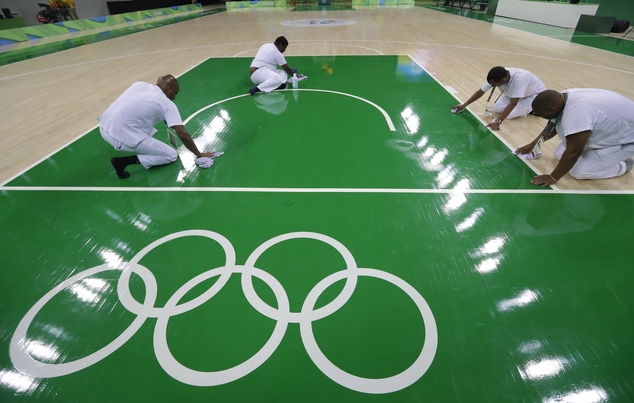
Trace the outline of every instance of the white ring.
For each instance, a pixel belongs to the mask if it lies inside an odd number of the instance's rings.
[[[332,238],[322,234],[311,232],[294,232],[281,235],[273,238],[265,242],[261,245],[250,255],[245,264],[245,270],[242,276],[242,287],[248,301],[262,314],[274,320],[286,320],[292,323],[298,323],[304,320],[316,320],[321,319],[331,314],[341,308],[350,298],[356,286],[357,280],[355,273],[357,268],[355,259],[350,252],[343,244]],[[278,310],[262,301],[255,291],[253,285],[250,272],[250,268],[255,268],[255,264],[262,253],[272,246],[283,241],[291,239],[299,239],[301,238],[315,239],[327,243],[337,250],[342,255],[347,267],[346,271],[347,280],[342,292],[332,301],[324,306],[311,312],[288,312],[289,317],[283,317]],[[308,319],[303,315],[310,315]]]
[[[160,315],[156,324],[154,335],[154,343],[155,353],[159,363],[168,374],[178,381],[195,386],[215,386],[225,384],[244,377],[262,365],[275,351],[281,342],[286,332],[288,321],[278,320],[271,336],[262,348],[253,356],[246,361],[234,367],[225,370],[208,372],[193,370],[182,365],[170,352],[167,340],[167,327],[171,314]],[[270,274],[259,269],[250,269],[251,273],[265,282],[273,291],[276,297],[280,312],[288,312],[290,308],[287,296],[281,284]],[[227,271],[225,268],[217,268],[201,274],[186,283],[169,299],[165,306],[165,313],[173,309],[183,296],[196,285],[207,279]],[[234,272],[241,272],[241,268],[236,268]]]
[[[206,237],[214,240],[219,243],[225,252],[226,260],[225,267],[233,267],[235,264],[235,252],[232,243],[221,235],[212,231],[200,230],[188,230],[171,234],[163,237],[153,242],[144,248],[133,257],[129,264],[125,266],[118,283],[117,290],[118,295],[121,302],[126,309],[132,313],[149,317],[159,317],[163,308],[157,307],[149,307],[139,304],[132,295],[129,288],[130,277],[133,272],[140,275],[135,269],[135,267],[141,267],[146,270],[146,268],[137,264],[142,258],[155,248],[171,240],[183,237],[192,236],[197,236]],[[227,282],[231,275],[231,271],[225,271],[215,283],[206,292],[195,298],[181,305],[177,306],[173,313],[175,315],[192,310],[208,300],[220,290]],[[151,281],[156,287],[156,279]]]
[[[425,299],[413,287],[403,280],[389,273],[380,270],[360,268],[356,270],[355,276],[368,276],[382,279],[391,283],[402,289],[414,302],[420,311],[424,322],[425,330],[425,338],[423,347],[419,356],[411,366],[399,374],[391,377],[378,379],[363,378],[349,374],[336,366],[325,356],[316,343],[312,329],[312,322],[307,320],[300,323],[300,333],[307,352],[314,363],[326,376],[344,387],[360,392],[372,394],[382,394],[394,392],[409,386],[422,377],[432,363],[437,348],[438,338],[437,329],[433,314]],[[324,290],[337,281],[350,274],[346,271],[339,271],[328,276],[318,283],[311,291],[307,297],[302,308],[302,312],[306,311],[311,312],[318,298]]]
[[[123,266],[123,270],[104,264],[74,275],[47,293],[27,312],[18,325],[10,343],[10,358],[17,370],[34,377],[56,377],[76,372],[96,363],[114,352],[132,337],[149,316],[157,318],[154,334],[154,348],[158,362],[167,373],[175,379],[186,384],[198,386],[211,386],[225,384],[246,376],[265,362],[275,351],[282,341],[289,323],[299,323],[302,340],[308,354],[318,368],[332,380],[347,388],[364,393],[390,393],[408,387],[422,377],[429,368],[434,358],[438,342],[436,323],[430,308],[424,298],[408,283],[389,273],[374,269],[358,269],[351,253],[340,242],[322,234],[310,232],[298,232],[281,235],[264,242],[248,258],[245,266],[235,265],[235,250],[228,240],[215,232],[200,230],[193,230],[174,233],[151,243],[134,256],[130,262]],[[359,275],[378,278],[390,282],[403,290],[417,306],[423,318],[425,329],[425,338],[421,353],[411,366],[399,374],[387,378],[373,379],[354,376],[336,367],[321,351],[315,340],[312,328],[312,322],[326,317],[342,307],[350,298],[356,286]],[[61,291],[76,282],[90,276],[108,270],[122,270],[116,291],[123,306],[137,317],[123,333],[103,348],[85,357],[74,361],[56,364],[41,363],[29,355],[27,332],[33,320],[46,303]],[[243,363],[225,370],[208,372],[198,371],[182,366],[170,352],[167,340],[167,326],[171,317],[194,309],[211,299],[226,284],[232,273],[240,273],[242,286],[246,299],[258,312],[277,321],[270,338],[256,354]],[[270,247],[280,242],[296,238],[305,238],[319,240],[331,245],[342,255],[347,268],[329,275],[312,288],[304,302],[300,312],[291,312],[288,297],[281,283],[270,274],[254,266],[258,258]],[[154,307],[158,290],[156,279],[151,271],[138,263],[142,258],[156,247],[170,240],[187,236],[204,236],[215,240],[223,247],[226,257],[226,265],[209,270],[189,280],[170,297],[163,308]],[[342,291],[333,301],[319,309],[314,309],[317,300],[330,285],[346,277],[346,283]],[[270,287],[276,298],[278,307],[274,308],[263,301],[254,290],[252,276],[258,277]],[[145,287],[145,299],[142,305],[132,297],[129,287],[131,273],[136,273],[143,280]],[[199,296],[179,305],[180,300],[197,285],[214,276],[220,277],[209,289]]]
[[[61,376],[73,373],[93,365],[111,354],[129,340],[145,322],[146,316],[140,315],[112,342],[95,352],[85,357],[73,361],[55,364],[43,363],[36,360],[28,354],[26,347],[29,341],[26,334],[34,318],[46,303],[61,291],[76,282],[97,273],[109,270],[119,270],[104,264],[79,273],[69,278],[54,288],[42,297],[27,313],[20,322],[11,340],[10,347],[10,355],[12,363],[18,371],[31,376],[44,378]],[[152,306],[156,298],[156,289],[148,285],[154,278],[147,278],[147,271],[137,271],[146,285],[146,293],[143,307]]]

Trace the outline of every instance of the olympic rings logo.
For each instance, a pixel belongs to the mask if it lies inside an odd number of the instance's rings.
[[[10,347],[10,357],[17,371],[36,377],[57,377],[77,372],[98,362],[113,353],[133,336],[148,318],[156,318],[153,340],[156,357],[163,370],[175,379],[183,383],[195,386],[217,386],[237,380],[249,374],[270,358],[282,341],[289,323],[299,323],[301,337],[306,351],[313,362],[327,377],[345,387],[362,393],[381,394],[394,392],[409,386],[421,378],[431,365],[436,352],[438,340],[437,328],[433,314],[425,299],[408,283],[389,273],[371,268],[357,268],[355,260],[347,248],[333,238],[314,232],[297,232],[284,234],[273,238],[260,245],[248,258],[244,265],[237,265],[234,248],[226,238],[215,232],[203,230],[189,230],[171,234],[155,241],[144,248],[120,269],[105,265],[97,266],[70,277],[43,296],[27,313],[20,322],[11,340]],[[374,379],[359,377],[346,372],[334,365],[323,353],[316,342],[312,329],[312,322],[327,317],[342,307],[352,295],[359,276],[373,277],[387,281],[398,287],[411,298],[419,310],[425,325],[425,336],[421,352],[411,366],[399,374],[386,378]],[[121,304],[129,311],[137,316],[127,328],[114,340],[102,348],[85,357],[73,361],[53,364],[38,361],[28,354],[25,344],[28,340],[26,334],[34,318],[47,302],[64,289],[85,278],[109,270],[121,270],[117,291]],[[254,356],[235,367],[219,371],[203,372],[187,368],[177,361],[170,351],[167,340],[167,328],[170,317],[193,310],[211,299],[227,282],[234,273],[241,275],[241,286],[248,302],[261,314],[277,322],[268,340]],[[305,299],[300,312],[291,312],[288,297],[282,285],[270,274],[256,267],[257,260],[267,249],[281,242],[298,238],[313,239],[327,243],[341,254],[346,264],[346,269],[330,274],[313,287]],[[157,282],[151,271],[138,262],[155,248],[171,240],[191,236],[205,237],[217,242],[223,248],[226,258],[225,266],[212,269],[198,275],[187,282],[172,295],[163,307],[155,307],[157,292]],[[328,304],[318,309],[314,309],[319,296],[330,286],[343,278],[346,282],[340,294]],[[258,277],[272,290],[277,301],[277,308],[268,305],[255,293],[252,277]],[[130,292],[129,285],[132,272],[138,275],[145,284],[146,294],[142,303],[134,299]],[[180,303],[181,299],[198,284],[213,277],[218,277],[217,281],[206,291],[188,302]]]

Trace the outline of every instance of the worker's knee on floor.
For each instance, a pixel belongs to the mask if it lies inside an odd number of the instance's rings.
[[[166,157],[168,161],[168,163],[172,163],[176,161],[178,157],[178,152],[177,154],[176,150],[172,150]]]
[[[569,171],[569,175],[575,179],[580,180],[595,179],[595,176],[588,172],[589,171],[582,170],[574,167]]]

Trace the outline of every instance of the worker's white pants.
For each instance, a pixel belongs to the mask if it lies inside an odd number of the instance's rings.
[[[150,167],[172,163],[177,159],[178,155],[175,149],[168,145],[150,136],[149,136],[135,147],[130,147],[122,143],[113,137],[101,131],[101,134],[105,141],[112,145],[117,151],[129,152],[137,154],[139,161],[144,168],[149,169]]]
[[[269,92],[273,91],[283,84],[287,82],[287,73],[283,70],[271,70],[264,68],[258,68],[251,76],[252,82],[263,92]]]
[[[505,119],[513,119],[519,117],[524,117],[528,115],[532,109],[532,103],[537,94],[524,98],[520,98],[517,105],[515,107]],[[502,95],[497,101],[494,105],[493,111],[498,115],[502,113],[506,107],[510,102],[511,98],[507,97],[506,95]]]
[[[584,151],[569,173],[574,179],[602,179],[616,177],[622,175],[626,172],[626,164],[622,161],[634,156],[634,144],[619,145],[601,149],[588,150]],[[555,147],[553,152],[555,157],[560,160],[566,148],[565,142],[562,142]]]

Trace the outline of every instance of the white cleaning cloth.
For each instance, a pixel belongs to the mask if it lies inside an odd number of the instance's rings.
[[[534,153],[520,154],[516,154],[516,152],[512,150],[512,154],[528,160],[539,159],[542,155],[542,153],[540,152]]]
[[[454,108],[452,108],[451,111],[451,113],[458,114],[464,112],[464,108],[459,110],[460,109]]]
[[[308,77],[304,75],[302,76],[298,76],[297,79],[298,83],[299,81],[303,81],[307,79],[308,79]],[[287,83],[292,83],[292,77],[287,80]]]
[[[205,157],[201,157],[199,158],[195,158],[195,163],[201,168],[210,168],[213,164],[214,162],[212,158]]]

